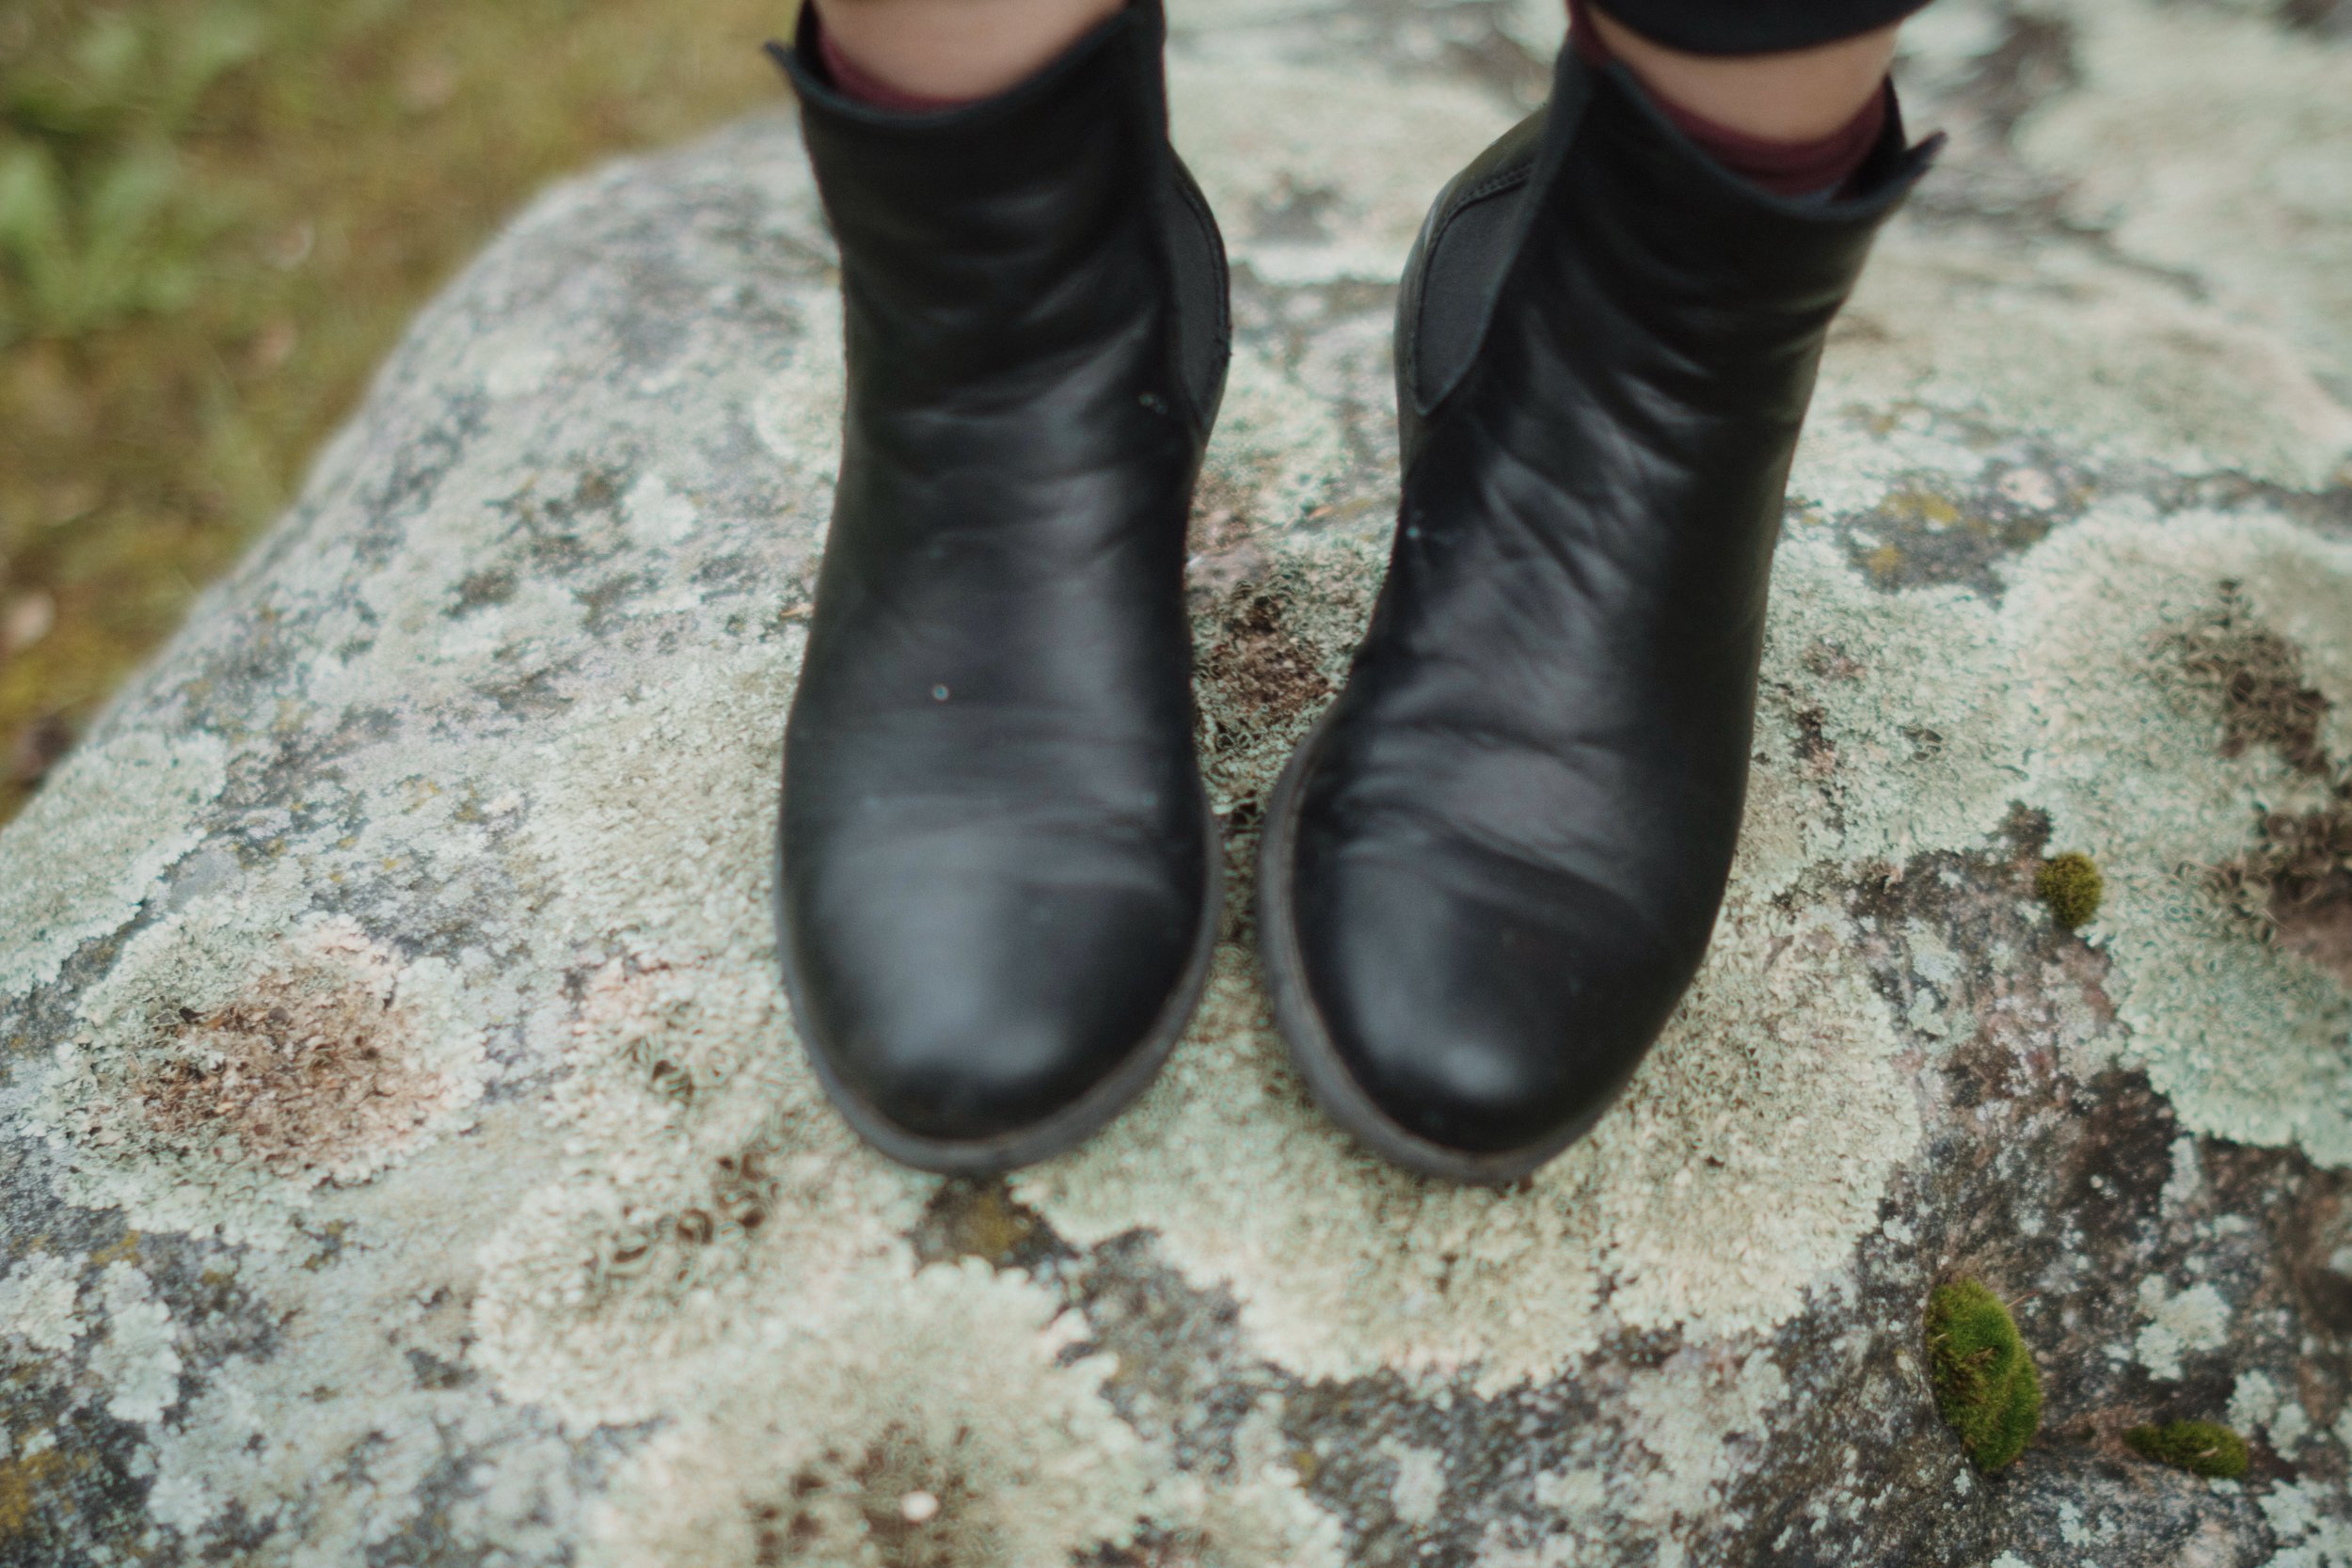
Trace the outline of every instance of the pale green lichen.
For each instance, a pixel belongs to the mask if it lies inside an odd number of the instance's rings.
[[[1275,57],[1258,38],[1212,29],[1190,38],[1171,55],[1169,76],[1170,116],[1179,147],[1210,142],[1215,154],[1192,159],[1235,259],[1272,282],[1315,285],[1349,278],[1391,283],[1438,188],[1515,119],[1508,107],[1466,84],[1429,77],[1404,80],[1376,70],[1340,73]],[[1334,124],[1347,125],[1348,135],[1332,136]]]
[[[542,863],[559,935],[603,958],[637,940],[765,957],[770,943],[772,833],[779,795],[779,743],[798,658],[797,633],[771,643],[713,650],[654,673],[621,700],[599,706],[538,748],[518,783],[528,802],[525,843]]]
[[[330,1563],[403,1549],[389,1544],[404,1531],[494,1545],[517,1562],[559,1561],[580,1534],[577,1451],[535,1411],[491,1399],[471,1360],[467,1306],[478,1281],[476,1252],[561,1152],[542,1109],[526,1101],[500,1101],[480,1107],[474,1135],[420,1146],[396,1171],[357,1189],[322,1191],[306,1233],[281,1249],[246,1251],[205,1282],[215,1324],[257,1319],[271,1325],[262,1347],[207,1354],[186,1401],[143,1433],[156,1466],[147,1510],[155,1522],[196,1540],[236,1521],[272,1532],[267,1549],[291,1563]],[[469,1477],[456,1491],[428,1492],[427,1481],[456,1465]]]
[[[1890,229],[1835,331],[1791,480],[1791,495],[1835,515],[1863,510],[1930,477],[1974,478],[2008,445],[1985,435],[2057,436],[2074,464],[2151,464],[2177,473],[2240,472],[2296,486],[2327,483],[2352,447],[2352,417],[2287,341],[2137,269],[2078,250],[2019,247],[1994,235]]]
[[[2271,1530],[2279,1551],[2265,1563],[2265,1568],[2330,1568],[2352,1561],[2352,1520],[2344,1516],[2341,1488],[2317,1478],[2301,1481],[2282,1481],[2256,1490],[2252,1500]]]
[[[53,979],[66,958],[86,942],[117,931],[158,891],[160,876],[200,841],[199,812],[218,796],[225,783],[226,750],[218,738],[199,733],[169,736],[136,729],[72,753],[24,813],[0,832],[0,1002]]]
[[[1917,1138],[1917,1115],[1883,1005],[1847,957],[1850,941],[1836,917],[1740,906],[1726,912],[1711,964],[1624,1101],[1590,1139],[1514,1195],[1433,1184],[1401,1174],[1358,1149],[1308,1107],[1290,1082],[1243,953],[1222,952],[1200,1020],[1157,1088],[1091,1147],[1015,1181],[1063,1235],[1084,1243],[1147,1226],[1188,1274],[1234,1287],[1252,1339],[1289,1367],[1324,1376],[1387,1367],[1466,1370],[1486,1387],[1549,1373],[1617,1325],[1689,1328],[1715,1336],[1766,1327],[1797,1308],[1804,1286],[1842,1262],[1855,1236],[1874,1222],[1884,1174]]]
[[[1561,1550],[1545,1562],[1576,1563],[1605,1560],[1631,1541],[1653,1552],[1657,1568],[1692,1568],[1696,1542],[1746,1522],[1733,1497],[1742,1444],[1767,1431],[1773,1409],[1788,1395],[1788,1379],[1770,1355],[1759,1352],[1740,1354],[1711,1346],[1685,1346],[1656,1367],[1638,1370],[1629,1380],[1622,1438],[1601,1427],[1577,1448],[1570,1462],[1536,1476],[1533,1499],[1555,1519],[1562,1531]]]
[[[788,1354],[748,1360],[687,1419],[655,1438],[625,1469],[596,1514],[589,1562],[723,1568],[752,1561],[815,1568],[952,1562],[960,1568],[1021,1568],[1126,1544],[1147,1529],[1178,1538],[1184,1560],[1209,1568],[1337,1568],[1336,1535],[1290,1483],[1260,1472],[1219,1483],[1170,1477],[1167,1459],[1117,1417],[1101,1394],[1109,1358],[1070,1354],[1085,1327],[1051,1293],[973,1260],[896,1275],[887,1311],[877,1315],[850,1297],[812,1304]]]
[[[2030,662],[2008,700],[2026,705],[2040,728],[2021,797],[2045,808],[2057,842],[2132,846],[2104,859],[2103,945],[2113,966],[2107,989],[2131,1034],[2128,1049],[2190,1129],[2253,1144],[2296,1144],[2326,1164],[2352,1163],[2352,998],[2331,972],[2283,945],[2264,942],[2212,885],[2210,870],[2242,852],[2260,815],[2318,799],[2326,786],[2265,746],[2223,755],[2224,713],[2204,681],[2169,656],[2184,627],[2203,616],[2227,584],[2288,644],[2313,651],[2308,671],[2339,707],[2352,693],[2335,683],[2352,639],[2352,550],[2262,512],[2157,517],[2128,504],[2104,509],[2053,536],[2020,562],[2005,610]]]
[[[72,1190],[93,1206],[119,1207],[147,1228],[217,1230],[240,1240],[277,1246],[322,1185],[363,1183],[404,1157],[421,1140],[462,1128],[491,1074],[480,1028],[469,1022],[458,975],[438,959],[400,959],[340,916],[282,917],[256,905],[246,897],[203,897],[138,934],[79,1006],[80,1034],[61,1044],[34,1116],[66,1151]]]
[[[98,1277],[97,1293],[105,1314],[105,1330],[89,1358],[88,1374],[106,1391],[106,1411],[120,1421],[153,1422],[178,1401],[178,1381],[183,1368],[172,1313],[156,1293],[152,1280],[132,1263],[119,1259],[106,1265]]]
[[[485,1277],[472,1312],[480,1357],[514,1397],[532,1400],[582,1425],[646,1418],[728,1384],[747,1355],[774,1353],[822,1301],[877,1288],[871,1270],[901,1270],[907,1254],[898,1234],[914,1219],[927,1182],[863,1149],[824,1102],[797,1050],[767,967],[686,955],[616,961],[590,978],[554,1105],[565,1133],[565,1152],[481,1256]]]
[[[2299,1397],[2287,1396],[2268,1375],[2256,1369],[2238,1373],[2226,1412],[2230,1424],[2247,1433],[2265,1434],[2271,1448],[2280,1455],[2290,1456],[2318,1430]],[[2343,1418],[2339,1418],[2338,1441],[2344,1442]]]
[[[776,754],[796,647],[784,644],[700,657],[645,681],[630,700],[567,729],[535,756],[523,834],[529,876],[546,883],[548,938],[586,971],[568,1019],[548,1046],[558,1073],[548,1098],[564,1131],[567,1149],[484,1252],[485,1283],[472,1309],[481,1358],[513,1397],[533,1400],[581,1425],[641,1419],[697,1400],[862,1267],[897,1265],[928,1182],[866,1151],[824,1101],[797,1046],[773,966],[769,904]]]
[[[804,328],[790,341],[784,371],[765,378],[751,398],[747,411],[751,426],[767,456],[780,467],[800,504],[810,513],[820,512],[829,499],[838,466],[841,432],[835,413],[837,391],[845,376],[843,308],[837,293],[807,295],[799,305],[805,313]]]
[[[2230,8],[2118,4],[2110,0],[2055,0],[2044,9],[2070,28],[2078,84],[2031,115],[2021,128],[2018,149],[2026,164],[2054,177],[2069,215],[2107,229],[2117,248],[2135,260],[2187,274],[2230,312],[2267,325],[2328,374],[2352,375],[2352,198],[2337,153],[2352,137],[2352,96],[2344,91],[2341,53],[2295,29],[2249,24]],[[2301,482],[2315,483],[2330,470],[2323,466]]]
[[[2169,1219],[2185,1218],[2205,1198],[2208,1192],[2198,1141],[2193,1135],[2184,1133],[2173,1140],[2170,1151],[2170,1173],[2161,1192],[2162,1212]]]
[[[0,1336],[14,1336],[37,1352],[54,1354],[67,1352],[88,1328],[76,1312],[82,1269],[76,1261],[46,1251],[35,1252],[0,1275]]]
[[[1868,587],[1823,531],[1806,527],[1784,542],[1776,562],[1759,704],[1758,753],[1735,877],[1754,897],[1778,896],[1816,867],[1883,872],[1929,851],[1976,847],[1999,826],[2016,797],[2027,736],[2025,715],[2004,696],[2011,657],[2010,634],[1997,610],[1965,590],[1939,586],[1886,594]]]
[[[694,1418],[658,1437],[629,1465],[598,1513],[593,1560],[622,1564],[876,1564],[911,1559],[996,1568],[1063,1560],[1090,1544],[1123,1542],[1142,1512],[1150,1482],[1134,1457],[1138,1439],[1098,1399],[1102,1364],[1054,1365],[1071,1324],[1049,1334],[1059,1305],[1024,1281],[974,1268],[928,1270],[900,1280],[885,1324],[853,1313],[811,1311],[786,1354],[741,1362]],[[894,1535],[920,1537],[921,1551],[884,1554]],[[905,1501],[920,1491],[932,1508],[911,1518]]]
[[[2161,1276],[2152,1275],[2142,1279],[2137,1295],[2139,1313],[2146,1321],[2135,1342],[2136,1356],[2155,1379],[2175,1380],[2183,1375],[2182,1356],[2219,1349],[2226,1343],[2232,1317],[2228,1302],[2210,1283],[2196,1283],[2173,1293]]]

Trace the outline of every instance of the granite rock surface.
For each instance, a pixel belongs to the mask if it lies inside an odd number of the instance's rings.
[[[1913,122],[1954,139],[1838,326],[1789,498],[1742,858],[1706,972],[1628,1098],[1586,1144],[1514,1191],[1438,1187],[1371,1163],[1311,1113],[1267,1025],[1240,875],[1213,987],[1162,1084],[1093,1146],[1006,1183],[941,1183],[866,1155],[827,1112],[798,1055],[768,953],[769,846],[779,740],[831,493],[840,369],[833,258],[789,119],[779,114],[551,191],[425,313],[287,516],[0,838],[0,1564],[1247,1568],[2352,1568],[2352,8],[2322,0],[1943,0],[1913,24],[1901,71]],[[1561,24],[1550,0],[1177,0],[1175,133],[1226,226],[1235,260],[1237,357],[1194,525],[1202,745],[1239,871],[1272,773],[1338,678],[1376,585],[1395,490],[1388,338],[1395,273],[1430,194],[1539,93]],[[1932,1410],[1919,1318],[1930,1289],[1967,1274],[2007,1297],[2043,1370],[2045,1427],[2012,1469],[1979,1476]],[[2127,1427],[2189,1417],[2229,1421],[2253,1450],[2244,1481],[2201,1481],[2132,1453]],[[2037,866],[2061,850],[2093,856],[2106,885],[2098,918],[2068,931],[2033,896]]]

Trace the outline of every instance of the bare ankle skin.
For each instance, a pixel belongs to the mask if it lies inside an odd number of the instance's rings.
[[[866,72],[892,88],[918,97],[952,101],[988,97],[1025,79],[1102,22],[1122,8],[1123,0],[811,0],[832,42]]]
[[[1733,131],[1773,141],[1803,142],[1831,135],[1851,120],[1881,87],[1893,58],[1899,28],[1890,26],[1812,48],[1774,54],[1734,56],[1696,55],[1670,49],[1634,33],[1596,8],[1590,15],[1608,49],[1649,88],[1677,104]]]

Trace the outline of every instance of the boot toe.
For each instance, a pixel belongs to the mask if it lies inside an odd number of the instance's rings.
[[[1500,887],[1480,887],[1476,878],[1434,878],[1429,863],[1363,854],[1299,878],[1320,895],[1303,901],[1295,917],[1307,990],[1337,1062],[1381,1116],[1416,1140],[1474,1159],[1544,1158],[1581,1132],[1616,1096],[1662,1026],[1694,968],[1655,939],[1637,911],[1603,889],[1558,878],[1542,896],[1531,896],[1523,875]]]
[[[1163,881],[1078,890],[1008,877],[991,885],[912,890],[870,878],[788,921],[805,1041],[841,1089],[887,1127],[913,1139],[942,1145],[977,1145],[1022,1137],[1052,1123],[1114,1079],[1158,1038],[1172,1001],[1184,985],[1200,918],[1197,878],[1189,898]]]
[[[885,1030],[872,1028],[827,1056],[837,1076],[876,1116],[905,1133],[938,1143],[978,1144],[1016,1136],[1080,1100],[1123,1052],[1075,1020],[1025,1010],[1012,999],[999,999],[993,1006],[892,1020]]]

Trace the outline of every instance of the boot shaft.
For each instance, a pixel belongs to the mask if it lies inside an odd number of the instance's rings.
[[[1588,345],[1589,355],[1642,370],[1641,382],[1685,406],[1743,408],[1751,418],[1801,416],[1826,328],[1851,290],[1877,230],[1931,160],[1941,137],[1907,149],[1896,106],[1861,175],[1862,196],[1834,202],[1772,197],[1724,170],[1686,138],[1621,66],[1603,71],[1564,51],[1548,107],[1500,140],[1458,177],[1434,209],[1408,266],[1399,321],[1400,416],[1408,466],[1429,419],[1460,383],[1493,337],[1511,334]]]
[[[1094,30],[1035,76],[996,97],[930,114],[877,109],[841,95],[816,66],[815,8],[804,7],[794,49],[775,51],[799,97],[805,144],[840,251],[854,403],[864,394],[916,404],[1025,370],[1151,317],[1159,305],[1147,283],[1166,267],[1151,194],[1169,182],[1160,13],[1152,0],[1141,0]]]
[[[1651,388],[1692,410],[1740,409],[1749,418],[1793,427],[1803,415],[1828,325],[1851,292],[1879,229],[1931,162],[1941,138],[1907,148],[1899,113],[1891,106],[1881,140],[1864,165],[1858,197],[1832,199],[1788,198],[1767,193],[1726,171],[1683,135],[1621,63],[1598,72],[1567,52],[1559,68],[1554,106],[1531,178],[1523,245],[1518,263],[1519,309],[1550,318],[1571,309],[1577,318],[1546,321],[1552,330],[1622,333],[1619,348]]]

